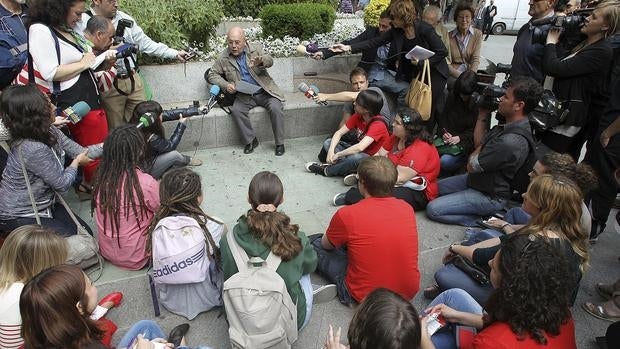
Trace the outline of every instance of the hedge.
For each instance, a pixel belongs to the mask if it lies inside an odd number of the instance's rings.
[[[264,6],[260,13],[260,18],[262,19],[263,35],[281,38],[287,35],[305,40],[311,38],[314,34],[321,33],[326,33],[331,31],[336,17],[334,8],[331,5],[311,3],[300,3],[298,4],[268,5]]]
[[[387,9],[390,3],[390,0],[370,0],[370,2],[367,6],[364,11],[363,19],[366,26],[378,27],[380,15],[383,11]]]
[[[248,16],[255,18],[257,17],[264,6],[271,4],[286,4],[307,2],[309,0],[223,0],[224,14],[229,17]],[[335,10],[340,0],[317,0],[312,3],[320,3],[332,5]]]

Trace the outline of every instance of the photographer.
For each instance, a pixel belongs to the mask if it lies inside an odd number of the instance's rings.
[[[554,26],[549,29],[544,50],[543,65],[544,72],[548,75],[545,80],[545,87],[552,90],[557,98],[568,102],[569,113],[564,122],[543,134],[542,142],[554,151],[562,153],[569,153],[577,161],[584,141],[582,131],[589,121],[587,117],[592,99],[604,92],[604,82],[608,73],[612,57],[612,48],[605,38],[609,35],[613,35],[618,27],[619,18],[617,14],[620,3],[614,1],[610,1],[597,6],[585,22],[580,31],[587,36],[586,40],[579,44],[563,58],[558,58],[556,45],[560,40],[562,29]]]
[[[106,112],[110,129],[115,128],[129,120],[136,105],[146,99],[145,91],[142,79],[137,73],[136,58],[134,53],[129,57],[118,59],[116,63],[117,74],[113,83],[115,87],[103,92],[103,106]],[[92,0],[91,9],[82,15],[82,19],[77,28],[78,32],[84,32],[84,26],[93,15],[100,15],[110,19],[116,29],[119,25],[119,21],[133,24],[125,28],[123,36],[123,42],[137,46],[139,52],[167,59],[176,59],[185,63],[186,52],[182,50],[175,50],[162,43],[156,42],[146,35],[142,29],[136,22],[134,18],[119,10],[117,0]]]

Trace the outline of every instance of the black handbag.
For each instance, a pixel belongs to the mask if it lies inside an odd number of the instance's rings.
[[[458,255],[453,258],[450,263],[451,263],[470,277],[484,287],[490,283],[490,272],[486,269],[482,268],[463,256]]]
[[[215,98],[217,102],[221,109],[223,109],[226,113],[231,114],[229,107],[233,105],[235,100],[236,94],[230,94],[224,90],[220,90],[220,91]],[[211,85],[208,80],[208,76],[210,72],[211,67],[204,72],[204,78],[207,83],[207,88],[210,89]]]
[[[534,131],[545,131],[556,126],[563,124],[569,113],[569,103],[560,101],[556,98],[552,91],[548,90],[544,90],[541,98],[536,108],[528,115],[529,121]]]

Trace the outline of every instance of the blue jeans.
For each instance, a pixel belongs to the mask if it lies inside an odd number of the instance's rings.
[[[356,171],[359,164],[363,160],[369,156],[369,155],[363,152],[358,153],[343,157],[334,164],[329,165],[325,170],[325,174],[328,176],[345,176]],[[339,143],[335,148],[335,152],[339,152],[345,150],[347,147],[343,145],[343,142],[339,142]],[[331,138],[329,138],[324,141],[323,147],[326,152],[328,151],[331,143]]]
[[[456,310],[464,312],[483,315],[483,308],[466,292],[460,289],[451,289],[441,293],[441,294],[430,303],[429,307],[440,304],[444,304]],[[456,326],[449,324],[430,337],[436,349],[456,349]]]
[[[397,81],[390,73],[386,71],[382,80],[374,80],[370,82],[369,86],[377,87],[386,92],[396,94],[397,96],[397,102],[398,106],[402,106],[406,105],[405,97],[409,89],[409,83],[404,81]]]
[[[149,320],[141,320],[132,326],[124,336],[123,336],[116,348],[123,349],[127,348],[131,343],[134,338],[141,334],[142,334],[144,339],[151,340],[158,338],[168,339],[156,322]],[[186,346],[178,346],[177,349],[192,349],[193,347]],[[193,349],[210,349],[210,347],[198,346]]]
[[[347,251],[342,247],[331,250],[325,250],[321,244],[322,234],[318,234],[310,239],[310,242],[317,254],[318,260],[316,272],[323,276],[331,283],[335,284],[337,288],[337,293],[339,300],[342,304],[349,305],[357,303],[350,294],[346,286],[345,280],[348,263]]]
[[[506,222],[510,223],[511,224],[527,224],[531,218],[531,215],[526,212],[522,207],[515,207],[510,209],[509,209],[504,217]]]
[[[497,198],[492,198],[479,191],[472,189],[467,186],[467,174],[464,174],[443,179],[438,182],[439,190],[439,197],[431,201],[428,205],[426,209],[427,216],[433,220],[448,224],[455,224],[472,227],[476,225],[476,220],[483,216],[487,216],[501,210],[504,206],[505,200]]]
[[[465,165],[467,158],[464,154],[455,155],[445,154],[440,156],[440,168],[442,172],[453,173]]]
[[[465,232],[465,236],[467,240],[463,245],[470,245],[496,237],[498,237],[505,234],[501,231],[493,229],[474,230],[473,229],[467,229]],[[515,207],[508,210],[504,216],[504,220],[508,223],[513,224],[526,224],[530,221],[531,216],[520,207]]]
[[[461,289],[465,291],[475,299],[479,304],[485,304],[488,298],[493,291],[493,287],[489,284],[483,286],[453,264],[449,263],[442,267],[435,273],[434,277],[437,284],[441,290],[447,290],[455,288]]]
[[[310,319],[312,311],[313,301],[313,291],[310,276],[311,275],[307,274],[302,276],[299,282],[304,294],[306,301],[306,311],[305,318],[304,322],[300,328],[300,330],[304,328],[308,323]]]

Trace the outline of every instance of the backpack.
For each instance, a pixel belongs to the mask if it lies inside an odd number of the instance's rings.
[[[207,253],[213,253],[207,250],[207,245],[203,229],[196,220],[190,217],[180,215],[162,218],[157,224],[152,234],[153,280],[155,284],[179,284],[196,283],[204,281],[209,271],[210,262]]]
[[[21,30],[25,32],[26,28],[15,28],[11,20],[7,18],[0,16],[0,90],[11,84],[26,62],[27,56],[27,42],[20,42],[14,33]],[[26,8],[22,6],[22,10],[26,12]]]
[[[281,262],[281,258],[270,252],[266,260],[259,257],[249,258],[246,252],[238,244],[232,232],[227,232],[226,238],[237,267],[239,271],[224,282],[223,291],[223,298],[227,317],[229,324],[229,334],[232,348],[260,349],[267,348],[291,348],[291,344],[297,340],[297,309],[288,292],[284,281],[276,271]]]

